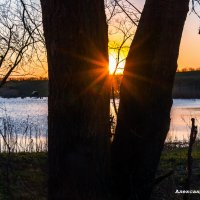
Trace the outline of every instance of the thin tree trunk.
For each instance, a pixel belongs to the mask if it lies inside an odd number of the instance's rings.
[[[182,32],[188,9],[189,0],[147,0],[133,41],[127,59],[120,94],[120,104],[118,114],[116,133],[112,146],[111,157],[112,155],[112,167],[114,187],[114,192],[117,199],[124,200],[129,199],[136,200],[149,200],[153,186],[155,174],[159,161],[164,142],[169,129],[170,119],[170,111],[172,104],[172,90],[175,74],[177,67],[177,60]]]
[[[187,175],[185,184],[184,189],[186,190],[190,190],[191,179],[192,175],[192,169],[193,159],[192,154],[193,146],[195,142],[198,131],[197,130],[197,126],[195,126],[195,119],[193,118],[191,118],[192,123],[190,137],[188,150],[187,157]],[[188,200],[189,198],[189,194],[187,193],[185,193],[183,197],[183,200]]]
[[[46,42],[48,58],[49,76],[49,152],[49,199],[54,200],[62,199],[73,200],[86,200],[106,199],[106,177],[108,172],[109,148],[109,136],[110,132],[109,121],[109,101],[108,72],[108,42],[107,27],[103,0],[41,0],[45,38]]]

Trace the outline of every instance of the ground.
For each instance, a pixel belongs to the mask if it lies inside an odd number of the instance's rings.
[[[10,157],[5,153],[0,155],[0,199],[7,200],[45,200],[47,193],[47,153],[19,153],[15,154],[15,153],[11,154]]]
[[[44,153],[13,153],[9,156],[8,154],[2,153],[0,155],[0,199],[7,200],[46,200],[47,192],[47,153],[43,152]],[[152,200],[177,200],[182,199],[182,194],[175,194],[176,189],[182,189],[186,176],[187,147],[183,148],[172,148],[174,149],[165,148],[162,154],[161,160],[157,176],[163,175],[171,170],[174,170],[174,174],[164,180],[156,186],[154,190]],[[191,189],[200,190],[200,144],[199,142],[194,146],[193,153],[193,175],[191,185]],[[200,194],[196,195],[190,195],[192,200],[196,200],[200,199]]]
[[[157,186],[155,188],[153,195],[153,200],[182,200],[184,195],[180,194],[175,194],[176,189],[177,190],[184,190],[184,186],[187,172],[186,165],[187,167],[187,147],[183,147],[185,148],[172,148],[174,149],[165,148],[162,154],[161,159],[160,165],[158,171],[158,176],[165,174],[170,171],[172,170],[174,171],[173,175],[172,175],[164,180]],[[193,154],[192,152],[193,160],[193,173],[191,183],[191,190],[199,190],[200,192],[200,143],[198,142],[197,141],[193,148]],[[190,196],[190,200],[200,200],[200,194],[191,194]]]

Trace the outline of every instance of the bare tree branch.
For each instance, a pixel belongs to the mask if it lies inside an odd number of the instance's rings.
[[[44,59],[46,63],[46,52],[42,26],[41,10],[39,0],[0,0],[0,67],[1,71],[0,72],[1,76],[0,87],[4,84],[9,77],[15,72],[15,74],[21,71],[21,75],[23,75],[22,71],[27,69],[28,66],[35,67],[32,65],[39,65],[43,68],[42,64]]]

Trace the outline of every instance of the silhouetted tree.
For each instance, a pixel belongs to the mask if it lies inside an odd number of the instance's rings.
[[[108,45],[106,20],[103,0],[76,0],[72,1],[41,0],[44,29],[48,57],[49,73],[49,199],[98,200],[107,200],[107,194],[111,193],[107,184],[107,179],[111,174],[113,186],[112,194],[114,200],[148,200],[153,189],[156,169],[158,165],[165,138],[169,129],[170,117],[170,111],[172,103],[172,88],[177,65],[177,60],[181,36],[188,9],[189,0],[147,0],[133,41],[127,59],[124,75],[122,82],[116,134],[111,150],[111,160],[109,151],[109,135],[110,131],[109,122],[109,94],[107,60],[108,56],[107,49]],[[111,173],[108,166],[111,161]]]
[[[124,76],[122,81],[116,133],[112,147],[111,155],[112,159],[112,169],[116,195],[116,199],[124,200],[128,199],[139,200],[149,200],[154,183],[155,174],[159,161],[164,142],[169,129],[170,119],[170,111],[172,104],[172,90],[175,74],[177,67],[177,60],[182,32],[188,9],[189,0],[146,0],[139,24],[128,55],[124,72]]]
[[[109,119],[109,107],[108,64],[108,40],[106,18],[104,8],[104,1],[94,0],[41,0],[45,38],[47,50],[49,73],[49,155],[49,199],[63,199],[76,200],[80,199],[85,200],[103,199],[107,195],[106,188],[106,178],[108,169],[109,143],[109,134],[110,130]]]

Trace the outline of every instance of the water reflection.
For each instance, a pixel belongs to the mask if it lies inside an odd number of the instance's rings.
[[[47,151],[47,115],[48,111],[47,102],[47,98],[40,99],[32,98],[27,98],[23,99],[19,98],[12,98],[8,99],[0,98],[0,152],[5,151],[17,152],[22,151],[26,152],[39,151]]]
[[[183,141],[188,140],[189,138],[191,126],[191,118],[195,118],[196,125],[198,126],[198,133],[197,137],[199,138],[200,134],[199,135],[200,129],[200,99],[189,100],[189,99],[184,100],[182,99],[175,99],[173,105],[171,112],[171,120],[170,131],[169,131],[167,140],[174,141],[174,140]]]
[[[191,118],[195,118],[197,126],[200,127],[200,99],[194,99],[196,100],[190,99],[174,99],[172,108],[171,113],[171,121],[170,128],[166,141],[187,141],[189,138],[191,122]],[[111,100],[111,115],[115,117],[114,121],[116,124],[116,115],[114,111],[113,104],[113,100]],[[120,100],[116,99],[116,104],[119,105],[119,101]],[[198,127],[198,134],[200,130]],[[199,137],[199,134],[198,135],[197,137]]]
[[[32,98],[27,98],[23,99],[19,98],[9,98],[11,99],[0,98],[0,152],[9,148],[5,143],[9,143],[12,150],[15,151],[42,151],[47,150],[47,115],[48,111],[47,98],[40,99]],[[174,101],[171,113],[171,121],[170,130],[167,137],[167,141],[181,141],[188,140],[190,132],[191,118],[196,118],[196,125],[200,128],[200,99],[192,100],[187,99],[185,100],[178,100],[174,100]],[[116,126],[116,117],[111,99],[111,113],[114,117],[113,121]],[[116,100],[116,104],[119,105],[119,100]],[[198,127],[198,132],[200,130]]]

